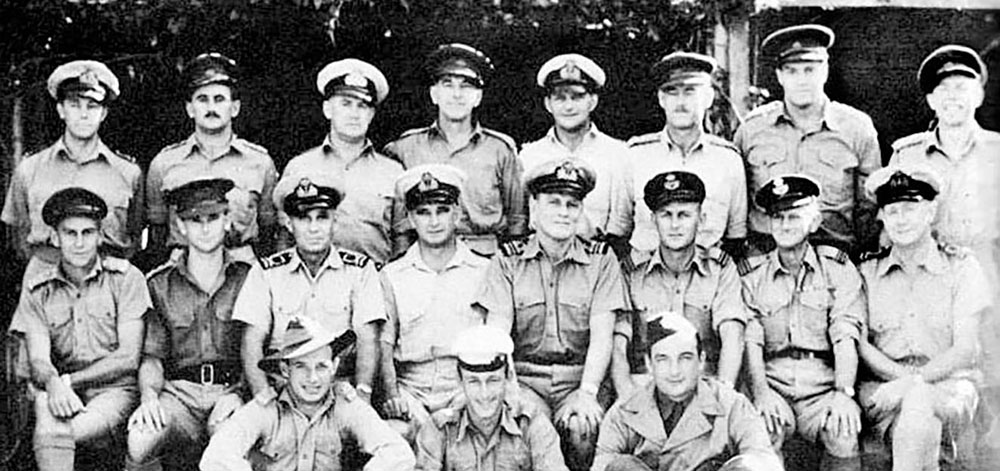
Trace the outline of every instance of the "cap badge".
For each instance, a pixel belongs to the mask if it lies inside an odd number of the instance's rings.
[[[904,188],[908,186],[910,178],[908,175],[901,171],[897,171],[892,174],[888,182],[887,182],[890,188]]]
[[[773,190],[774,195],[778,196],[782,196],[788,193],[789,187],[783,179],[779,178],[774,181],[775,182]]]
[[[578,180],[579,176],[578,172],[576,168],[571,162],[566,162],[556,169],[556,179],[563,180],[574,181]]]
[[[573,61],[567,61],[564,66],[560,70],[560,78],[567,80],[577,81],[581,80],[581,71]]]
[[[302,178],[299,183],[295,191],[295,195],[299,198],[313,197],[318,195],[318,190],[314,184],[307,178]]]
[[[668,174],[665,178],[664,185],[664,189],[669,191],[673,191],[677,190],[680,186],[680,182],[674,174]]]
[[[99,85],[99,80],[95,71],[88,70],[81,74],[78,79],[80,83],[87,85],[96,89]]]
[[[363,88],[367,87],[368,83],[368,79],[364,76],[358,72],[351,72],[346,75],[344,79],[344,83],[349,86]]]
[[[439,188],[439,181],[432,175],[428,172],[424,172],[421,178],[418,188],[420,192],[426,192],[436,190]]]
[[[799,41],[796,41],[791,44],[791,48],[798,49],[799,49],[803,48],[803,44]]]

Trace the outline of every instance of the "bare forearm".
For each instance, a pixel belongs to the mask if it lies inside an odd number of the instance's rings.
[[[382,342],[381,345],[383,354],[381,356],[381,376],[383,389],[388,397],[394,397],[398,396],[398,390],[396,372],[392,352],[394,347],[388,342]]]
[[[719,332],[721,345],[717,371],[719,380],[731,386],[735,385],[742,362],[745,342],[744,337],[744,326],[740,322],[732,321],[725,321],[719,327]]]
[[[141,399],[144,401],[158,396],[162,390],[165,382],[164,373],[161,359],[150,357],[145,357],[140,365],[138,374]]]
[[[128,351],[119,348],[118,350],[83,369],[70,374],[71,381],[75,388],[85,386],[111,382],[120,378],[136,374],[138,367],[138,352]]]
[[[60,376],[60,374],[48,359],[32,359],[30,363],[31,365],[31,374],[36,386],[38,386],[44,389],[49,382],[54,378]]]
[[[612,347],[612,337],[614,314],[608,316],[607,322],[591,323],[591,337],[589,346],[585,360],[581,384],[592,385],[598,388],[607,373],[611,359]]]
[[[266,374],[260,369],[258,365],[263,356],[263,343],[266,334],[259,328],[252,326],[247,326],[244,332],[241,348],[241,357],[243,361],[243,365],[244,375],[253,395],[255,395],[268,388],[268,383]]]
[[[767,391],[768,387],[765,371],[765,366],[762,346],[751,343],[747,343],[745,352],[752,390],[755,399],[759,398]]]
[[[834,346],[835,370],[835,385],[837,389],[853,388],[855,384],[858,364],[858,354],[854,339],[847,339],[836,343]]]
[[[610,373],[612,381],[616,391],[621,395],[624,391],[628,391],[633,386],[631,378],[630,369],[627,356],[627,346],[628,342],[626,337],[622,335],[613,335],[613,350],[611,360]]]
[[[377,326],[373,323],[368,323],[358,329],[357,334],[357,351],[355,377],[355,384],[359,386],[362,385],[372,385],[374,380],[375,372],[379,357],[377,334]]]
[[[863,340],[859,343],[858,350],[861,358],[869,369],[877,376],[885,381],[889,381],[909,375],[911,372],[906,367],[895,362],[867,341]]]
[[[975,352],[974,348],[966,345],[955,345],[950,349],[930,361],[925,365],[917,370],[927,382],[936,382],[948,378],[954,373],[961,370],[971,368],[974,362]]]

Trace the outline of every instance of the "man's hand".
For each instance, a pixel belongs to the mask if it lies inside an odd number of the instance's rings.
[[[138,430],[157,431],[161,430],[166,424],[166,416],[161,406],[157,394],[144,398],[139,406],[133,413],[128,422],[128,430],[130,431],[134,429]]]
[[[878,387],[871,397],[872,405],[871,409],[873,413],[880,414],[898,408],[902,401],[903,396],[916,384],[920,381],[916,375],[908,375],[883,384]]]
[[[397,394],[386,399],[382,407],[383,413],[387,419],[394,419],[409,420],[410,418],[408,404],[406,401]]]
[[[598,402],[595,394],[578,389],[571,394],[564,405],[555,414],[554,421],[556,426],[564,430],[572,430],[571,422],[582,422],[584,435],[597,434],[604,413],[603,409]]]
[[[46,386],[46,392],[48,396],[48,404],[50,412],[57,418],[67,419],[86,409],[82,401],[72,389],[65,379],[59,376],[53,376],[48,382]]]
[[[838,436],[851,436],[856,435],[860,432],[861,426],[860,410],[854,400],[849,396],[841,391],[837,391],[829,403],[829,406],[824,423],[823,428],[831,431]]]
[[[774,391],[769,388],[765,388],[764,392],[755,398],[754,404],[764,418],[766,427],[769,434],[775,435],[782,431],[785,426],[789,425],[786,418],[782,413],[784,399],[783,399]]]

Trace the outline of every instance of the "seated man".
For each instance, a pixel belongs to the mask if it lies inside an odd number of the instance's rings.
[[[777,247],[766,254],[751,258],[741,263],[744,302],[753,315],[747,326],[746,354],[751,390],[755,404],[763,415],[772,440],[779,450],[786,439],[797,433],[807,441],[822,443],[825,450],[823,465],[826,469],[861,469],[858,436],[861,427],[860,411],[853,398],[858,361],[856,344],[866,316],[861,278],[845,253],[830,246],[811,244],[807,239],[822,223],[819,185],[809,177],[785,175],[775,177],[762,186],[755,196],[755,203],[769,216],[772,235]]]
[[[392,419],[390,425],[399,426],[405,438],[412,443],[417,429],[425,424],[433,413],[449,405],[460,393],[458,372],[451,346],[456,334],[471,326],[482,324],[482,316],[472,308],[472,302],[490,260],[473,252],[456,235],[457,223],[461,215],[461,200],[465,174],[456,167],[440,164],[428,164],[412,168],[398,178],[395,187],[398,199],[405,202],[410,223],[417,233],[418,241],[408,249],[404,256],[386,266],[380,273],[388,320],[382,333],[382,378],[386,399],[383,409],[385,417]]]
[[[345,440],[356,442],[360,449],[371,456],[364,467],[364,471],[406,471],[414,469],[414,455],[404,440],[385,423],[367,403],[361,400],[350,385],[338,381],[335,388],[333,379],[339,362],[337,355],[354,342],[355,336],[352,331],[334,332],[326,329],[312,318],[295,318],[288,325],[279,351],[261,361],[261,370],[280,372],[287,382],[276,398],[259,396],[239,410],[214,433],[201,461],[200,469],[204,471],[261,470],[288,471],[341,470],[341,454]],[[252,451],[256,453],[253,467],[248,456]]]
[[[36,462],[39,470],[74,470],[75,445],[94,442],[116,432],[134,406],[136,376],[143,334],[143,316],[152,305],[142,272],[124,260],[98,255],[98,244],[101,239],[101,222],[107,214],[107,205],[100,196],[82,188],[67,188],[54,193],[42,208],[43,221],[54,229],[53,241],[60,252],[58,263],[48,265],[25,279],[19,303],[9,328],[12,333],[24,335],[35,398],[35,427],[33,439]]]
[[[417,469],[426,471],[474,469],[480,471],[499,471],[524,469],[538,471],[567,471],[559,445],[559,437],[546,415],[528,411],[524,406],[510,406],[518,387],[511,379],[513,374],[509,359],[514,346],[507,333],[494,327],[480,325],[469,328],[458,334],[453,350],[458,359],[457,368],[465,401],[453,414],[443,417],[442,423],[432,423],[420,429],[417,441]]]
[[[177,216],[179,233],[187,242],[177,259],[169,261],[148,275],[148,284],[154,308],[146,317],[147,330],[139,373],[141,403],[129,421],[127,469],[161,469],[159,457],[165,447],[173,445],[176,451],[188,450],[183,446],[192,446],[189,455],[197,456],[218,424],[243,404],[240,398],[243,387],[239,350],[241,328],[230,319],[235,299],[252,265],[235,259],[234,253],[226,250],[224,243],[230,223],[227,194],[235,185],[229,179],[201,179],[186,183],[166,194],[165,201]]]
[[[930,234],[938,207],[939,178],[929,169],[911,165],[905,167],[891,166],[873,173],[866,183],[866,188],[876,201],[891,247],[865,258],[859,269],[868,289],[869,329],[860,341],[860,355],[874,377],[864,378],[860,386],[860,402],[877,435],[891,444],[893,470],[930,470],[939,468],[942,438],[951,443],[967,429],[978,402],[976,383],[980,373],[974,369],[977,353],[977,333],[982,317],[990,311],[992,298],[987,280],[978,262],[969,251],[937,243]]]
[[[774,471],[782,469],[781,461],[773,451],[762,418],[747,399],[727,385],[701,374],[705,358],[699,333],[692,323],[679,314],[668,311],[647,323],[647,360],[653,380],[634,390],[630,396],[621,398],[608,412],[601,425],[592,471],[641,471],[662,470],[681,471],[696,470],[700,471],[717,470],[722,465],[728,469],[742,469],[737,464],[754,469]],[[723,464],[728,460],[736,460],[731,464]]]

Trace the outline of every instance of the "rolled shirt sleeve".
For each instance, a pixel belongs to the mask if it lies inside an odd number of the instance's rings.
[[[351,304],[352,308],[351,326],[355,329],[372,322],[383,321],[387,320],[385,301],[379,276],[373,263],[369,262],[360,268],[361,273],[357,280],[357,284],[352,292]]]
[[[741,286],[739,277],[734,264],[730,262],[719,266],[719,279],[712,302],[712,322],[713,328],[718,334],[721,324],[727,321],[735,321],[746,326],[749,316],[741,297]]]
[[[859,342],[867,317],[867,304],[862,285],[862,280],[858,271],[850,261],[840,264],[828,260],[824,260],[834,291],[834,297],[829,316],[829,333],[831,344],[835,345],[841,341],[851,339]]]
[[[473,305],[478,305],[486,310],[486,324],[497,327],[506,332],[510,332],[512,328],[514,319],[514,307],[513,288],[509,260],[497,253],[487,266],[482,285]]]

